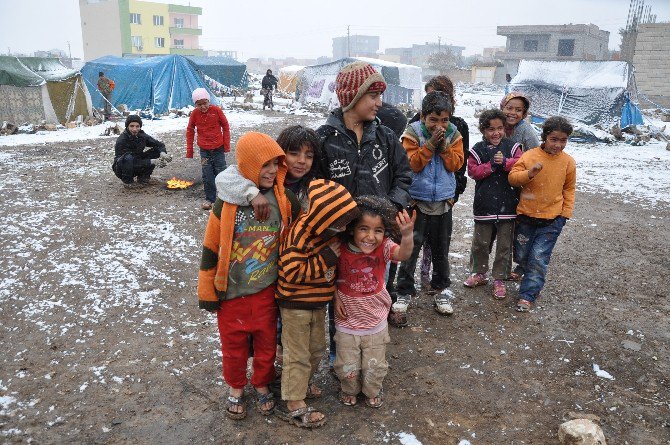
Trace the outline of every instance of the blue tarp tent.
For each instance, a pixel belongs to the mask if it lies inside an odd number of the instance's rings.
[[[188,56],[188,58],[196,64],[201,72],[207,76],[213,79],[217,82],[227,87],[235,87],[246,88],[248,84],[248,79],[246,65],[228,57],[200,57]]]
[[[620,121],[623,106],[632,90],[629,65],[625,62],[617,61],[538,61],[522,60],[519,66],[518,72],[511,82],[511,90],[524,92],[531,101],[530,114],[545,118],[555,115],[561,115],[570,119],[589,125],[599,124],[606,128]]]
[[[160,114],[167,113],[169,109],[177,109],[188,105],[192,105],[191,94],[194,89],[203,87],[209,90],[203,78],[198,72],[197,66],[191,61],[181,55],[170,55],[147,58],[123,58],[112,56],[107,56],[93,60],[85,64],[81,71],[84,77],[95,107],[102,108],[103,104],[103,99],[97,88],[98,73],[102,70],[108,78],[114,80],[116,87],[112,94],[112,105],[125,104],[131,109],[151,110],[153,114]]]

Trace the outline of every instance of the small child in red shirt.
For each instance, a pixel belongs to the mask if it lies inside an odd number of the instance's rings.
[[[348,242],[341,248],[338,266],[337,290],[334,302],[337,352],[334,369],[341,383],[340,401],[347,406],[356,406],[358,394],[362,391],[366,398],[365,403],[374,409],[383,405],[382,386],[383,380],[388,370],[388,363],[385,357],[386,346],[390,341],[387,319],[391,304],[391,299],[385,285],[385,274],[388,263],[407,260],[413,251],[413,231],[416,213],[410,217],[406,210],[397,213],[390,201],[378,196],[364,195],[355,199],[362,216],[351,223],[347,230]],[[389,234],[401,234],[400,246],[390,239]]]
[[[230,152],[230,131],[229,124],[221,108],[211,104],[209,92],[204,88],[198,88],[192,92],[192,99],[196,107],[191,113],[186,132],[186,158],[193,158],[193,152],[194,140],[197,132],[197,141],[200,151],[203,184],[206,198],[202,205],[202,210],[211,210],[212,206],[216,199],[216,192],[215,177],[226,168],[225,153]]]

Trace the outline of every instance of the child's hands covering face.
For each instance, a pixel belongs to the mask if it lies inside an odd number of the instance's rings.
[[[442,126],[438,126],[433,130],[432,135],[429,141],[433,147],[439,147],[442,142],[444,141],[445,130]]]

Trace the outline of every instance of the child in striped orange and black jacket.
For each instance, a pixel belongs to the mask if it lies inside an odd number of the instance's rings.
[[[325,416],[307,405],[305,401],[309,394],[316,395],[320,390],[309,383],[317,369],[326,348],[325,329],[326,305],[333,297],[336,288],[335,281],[340,245],[336,235],[344,230],[348,223],[357,216],[356,204],[348,191],[341,185],[329,180],[314,180],[309,183],[308,192],[309,207],[307,212],[298,217],[280,246],[276,300],[280,308],[282,321],[283,368],[281,386],[281,397],[286,403],[279,406],[275,412],[281,418],[298,426],[312,428],[325,424]]]

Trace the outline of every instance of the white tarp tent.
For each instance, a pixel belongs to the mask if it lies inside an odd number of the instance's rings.
[[[358,57],[340,59],[330,63],[305,67],[298,83],[299,103],[316,103],[324,105],[329,109],[338,107],[339,103],[335,93],[335,82],[337,74],[345,65],[357,61],[367,62],[374,66],[384,77],[387,83],[387,88],[383,95],[383,100],[393,105],[397,105],[401,103],[411,104],[417,107],[420,106],[423,92],[422,72],[421,68],[417,66],[401,64],[377,59]]]
[[[522,92],[528,96],[531,102],[530,114],[544,118],[555,115],[561,115],[589,125],[598,123],[607,126],[619,120],[622,108],[630,91],[630,70],[627,62],[617,61],[536,61],[522,60],[516,76],[512,79],[511,90]]]

